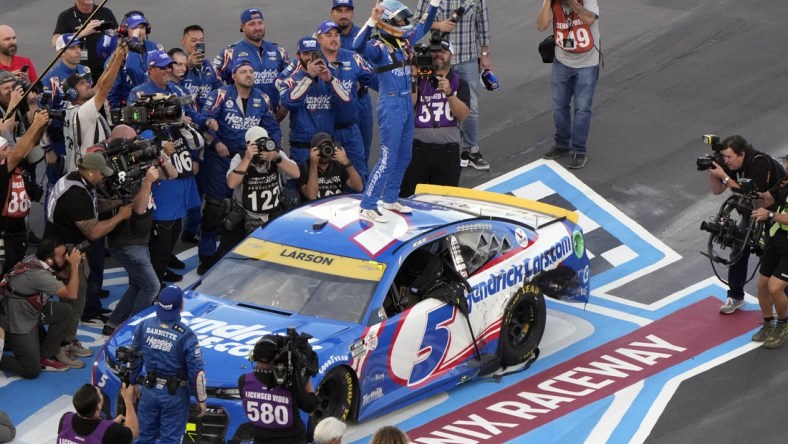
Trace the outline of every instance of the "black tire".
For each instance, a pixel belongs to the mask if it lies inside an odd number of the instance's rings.
[[[311,415],[316,424],[321,420],[327,417],[332,416],[344,421],[350,419],[354,402],[357,396],[357,384],[355,379],[348,368],[340,366],[331,370],[322,381],[317,390],[317,397],[318,405],[315,411]]]
[[[505,367],[520,364],[538,355],[538,346],[544,333],[546,322],[546,309],[544,297],[537,286],[530,284],[526,284],[513,295],[507,305],[504,313],[499,341],[499,351],[501,358],[501,364]]]

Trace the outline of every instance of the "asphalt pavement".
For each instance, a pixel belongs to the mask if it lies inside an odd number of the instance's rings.
[[[700,222],[715,213],[725,196],[711,197],[705,173],[695,171],[695,158],[709,151],[700,138],[707,133],[744,135],[756,148],[778,156],[787,152],[785,119],[788,93],[788,58],[781,57],[780,44],[788,38],[784,18],[788,13],[788,3],[760,0],[741,1],[729,0],[623,0],[600,3],[601,49],[605,59],[595,98],[587,167],[574,171],[579,179],[682,256],[676,263],[633,281],[618,290],[617,295],[646,305],[713,275],[709,263],[698,252],[705,249],[706,237],[699,230]],[[493,68],[501,83],[500,92],[481,92],[481,149],[493,168],[489,171],[464,170],[462,185],[475,186],[539,158],[552,144],[553,127],[549,93],[550,66],[542,63],[535,47],[547,35],[536,32],[535,21],[542,0],[497,0],[489,2],[493,36],[491,49]],[[646,442],[696,443],[700,442],[733,443],[755,440],[767,443],[784,442],[783,395],[788,388],[788,351],[756,349],[682,383]],[[238,31],[239,13],[247,7],[261,7],[266,17],[267,40],[278,42],[294,55],[297,39],[313,32],[316,24],[327,17],[331,1],[321,0],[209,2],[205,0],[110,2],[109,6],[119,19],[129,9],[141,9],[152,22],[152,38],[167,47],[178,46],[182,28],[196,22],[205,28],[209,56],[242,36]],[[57,13],[71,5],[69,1],[37,0],[4,0],[0,22],[12,25],[18,34],[19,54],[31,57],[40,71],[55,53],[49,44]],[[357,0],[356,23],[364,23],[374,2]],[[746,289],[756,292],[752,282]]]

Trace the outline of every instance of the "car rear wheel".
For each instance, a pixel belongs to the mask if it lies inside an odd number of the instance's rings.
[[[316,424],[321,420],[327,417],[332,416],[344,421],[348,420],[350,415],[356,393],[356,382],[350,371],[345,367],[336,367],[330,371],[321,383],[317,391],[317,396],[318,404],[317,409],[311,414]]]
[[[499,340],[499,349],[501,356],[501,362],[503,367],[519,364],[534,358],[538,351],[538,347],[544,332],[546,321],[546,309],[544,297],[538,287],[534,285],[525,285],[512,296],[504,312],[501,333]]]

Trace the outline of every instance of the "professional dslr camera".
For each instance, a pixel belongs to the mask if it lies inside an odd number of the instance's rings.
[[[54,120],[65,121],[66,109],[51,109],[52,104],[53,92],[51,91],[42,91],[39,97],[39,107],[41,111],[46,111],[50,119]]]
[[[709,134],[702,137],[703,143],[710,145],[713,152],[713,154],[708,154],[697,158],[696,163],[698,171],[703,171],[715,168],[712,162],[716,162],[718,165],[722,166],[724,162],[721,152],[724,148],[720,143],[720,139],[719,136]]]
[[[192,104],[193,100],[191,96],[180,97],[173,94],[157,94],[153,95],[145,95],[132,105],[124,108],[112,109],[110,112],[113,124],[119,124],[136,125],[143,129],[152,128],[163,128],[178,123],[183,115],[182,106]]]
[[[272,139],[265,137],[261,137],[253,142],[258,149],[258,153],[252,159],[252,164],[259,166],[263,164],[264,160],[260,154],[265,151],[266,152],[271,152],[276,150],[276,142]]]
[[[67,254],[71,254],[74,249],[83,253],[89,252],[90,248],[90,241],[84,240],[78,244],[74,244],[70,243],[65,244]]]
[[[313,351],[311,346],[308,341],[313,337],[303,332],[298,334],[294,328],[287,328],[287,333],[285,337],[277,335],[278,341],[277,343],[281,344],[276,356],[272,362],[274,377],[278,385],[293,386],[296,380],[296,373],[297,371],[299,381],[304,382],[307,378],[317,375],[318,369],[318,363],[317,354]]]
[[[324,140],[317,145],[319,156],[325,158],[331,159],[333,157],[336,150],[337,146],[333,141],[329,140]]]

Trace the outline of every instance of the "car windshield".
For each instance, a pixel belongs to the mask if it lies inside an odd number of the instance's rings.
[[[233,301],[264,306],[316,317],[355,323],[361,322],[385,268],[385,264],[327,254],[249,238],[212,268],[197,289],[201,293],[222,297]]]

